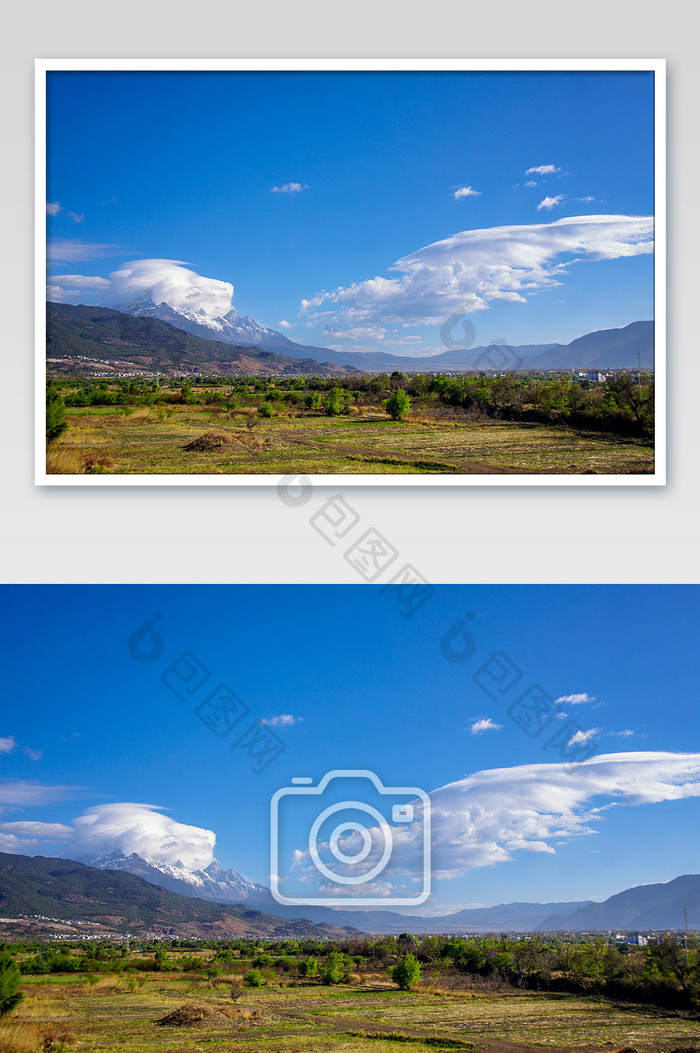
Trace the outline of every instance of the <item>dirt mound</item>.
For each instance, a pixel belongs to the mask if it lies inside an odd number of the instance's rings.
[[[236,1006],[224,1007],[217,1007],[198,1002],[188,1002],[180,1006],[172,1012],[156,1022],[163,1026],[182,1027],[219,1027],[224,1026],[238,1028],[262,1023],[269,1020],[269,1013],[256,1009],[243,1009]]]
[[[214,430],[204,433],[183,447],[185,451],[199,452],[208,451],[219,448],[232,445],[234,441],[232,437],[228,433]]]
[[[190,1002],[182,1005],[169,1014],[157,1021],[160,1025],[177,1027],[198,1026],[210,1026],[231,1025],[232,1021],[225,1013],[214,1007],[201,1003]]]

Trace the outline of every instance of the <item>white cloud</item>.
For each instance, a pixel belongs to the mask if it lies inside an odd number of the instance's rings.
[[[0,754],[9,754],[18,748],[18,744],[13,735],[5,737],[0,737]],[[32,761],[37,761],[42,759],[43,755],[42,751],[33,749],[29,747],[23,747],[21,752],[28,756]]]
[[[281,328],[287,330],[292,328],[293,324],[286,320],[281,320],[277,323]]]
[[[480,196],[481,192],[474,189],[470,186],[461,186],[454,191],[453,196],[456,201],[460,200],[463,198],[471,196]]]
[[[557,167],[553,164],[549,164],[545,165],[541,165],[532,167],[526,170],[525,175],[535,174],[544,175],[553,174],[561,171],[561,168]]]
[[[303,721],[303,718],[288,714],[281,714],[268,718],[264,718],[259,722],[263,725],[275,727],[287,727]]]
[[[590,741],[601,732],[601,728],[596,727],[586,731],[579,729],[569,740],[568,745],[570,746],[580,744],[584,744]]]
[[[529,180],[525,182],[524,186],[530,188],[535,187],[538,185],[536,181],[532,180]]]
[[[205,314],[214,317],[223,316],[231,310],[234,287],[230,283],[202,276],[184,266],[181,262],[165,259],[146,259],[127,263],[106,278],[81,275],[54,275],[49,281],[47,297],[53,300],[74,298],[83,291],[100,292],[99,305],[117,308],[152,300],[157,304],[164,302],[176,310]]]
[[[470,729],[473,736],[487,730],[501,730],[503,725],[498,725],[489,718],[476,720],[470,725]]]
[[[62,211],[62,207],[58,201],[52,203],[48,202],[46,204],[46,214],[49,216],[56,216]]]
[[[387,337],[387,331],[384,327],[378,326],[357,326],[352,328],[343,330],[330,327],[325,327],[323,332],[325,337],[332,339],[348,340],[353,341],[367,339],[382,341]]]
[[[310,189],[308,185],[303,185],[298,182],[291,182],[286,184],[271,187],[270,190],[275,193],[292,194],[299,193],[306,189]]]
[[[74,262],[79,261],[83,262],[111,255],[120,250],[120,246],[111,244],[91,244],[75,239],[50,239],[47,243],[47,261],[52,262]]]
[[[586,693],[580,693],[568,695],[558,697],[555,701],[555,705],[562,703],[567,703],[574,705],[594,702],[596,700],[595,696],[590,696]]]
[[[405,325],[440,325],[455,312],[469,313],[488,308],[490,300],[498,298],[523,299],[537,291],[560,285],[568,267],[581,261],[609,260],[653,252],[653,218],[614,215],[568,217],[548,223],[466,230],[402,257],[388,269],[401,274],[390,278],[378,276],[301,301],[301,310],[311,320],[347,330],[357,326],[399,323]]]
[[[68,211],[68,216],[77,224],[84,222],[85,216],[84,214],[79,214],[73,211]]]
[[[618,732],[609,732],[610,736],[616,737],[627,738],[635,735],[634,731],[630,729],[625,729]]]
[[[6,850],[21,852],[41,846],[59,845],[57,851],[60,856],[70,858],[87,858],[104,855],[117,850],[129,855],[133,852],[161,863],[175,863],[179,860],[189,870],[203,869],[212,862],[216,838],[212,831],[180,823],[160,813],[158,806],[134,803],[115,803],[89,808],[69,825],[34,822],[12,822],[0,824],[0,837],[5,839],[5,844],[13,843],[15,847]]]
[[[599,755],[572,767],[566,764],[535,764],[483,771],[431,792],[434,841],[434,859],[438,873],[444,876],[457,876],[473,868],[511,860],[513,850],[552,852],[556,844],[595,832],[595,824],[603,820],[605,811],[614,805],[637,806],[700,796],[700,753],[638,752]]]
[[[565,198],[565,194],[554,196],[547,196],[538,204],[537,209],[540,210],[544,209],[549,210],[561,204]]]
[[[594,201],[595,199],[594,197],[590,195],[586,195],[578,199],[576,199],[584,203],[589,203]]]
[[[0,782],[0,810],[8,810],[63,801],[73,796],[79,791],[80,787],[57,785],[48,785],[31,780],[8,779]]]

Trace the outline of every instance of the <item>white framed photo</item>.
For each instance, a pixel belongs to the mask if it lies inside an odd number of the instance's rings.
[[[664,485],[666,476],[665,219],[665,61],[632,59],[548,60],[131,60],[41,59],[36,64],[36,483],[54,485],[272,485],[291,477],[307,477],[318,485]]]

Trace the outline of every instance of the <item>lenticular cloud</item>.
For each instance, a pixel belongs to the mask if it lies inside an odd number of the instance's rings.
[[[180,823],[161,813],[156,806],[136,803],[116,803],[91,807],[67,825],[36,822],[14,822],[2,824],[0,828],[0,845],[8,852],[24,852],[57,845],[52,851],[65,858],[89,858],[119,851],[127,855],[135,853],[161,863],[175,863],[179,860],[189,870],[203,869],[212,863],[216,837],[213,831]]]
[[[424,247],[396,261],[388,270],[401,273],[399,277],[376,277],[302,301],[302,311],[315,319],[344,326],[390,322],[408,325],[439,324],[456,311],[467,313],[488,308],[491,300],[505,299],[524,302],[530,294],[560,284],[568,266],[577,262],[610,260],[653,252],[653,217],[603,215],[565,218],[549,223],[466,230]]]
[[[700,796],[700,753],[684,754],[665,752],[640,752],[600,755],[569,768],[567,764],[543,763],[481,771],[431,792],[435,858],[439,870],[463,873],[473,868],[510,860],[514,850],[555,853],[555,846],[575,837],[592,834],[608,809],[614,806],[646,805]]]
[[[202,276],[184,266],[180,261],[164,259],[146,259],[128,263],[110,275],[108,289],[98,302],[100,306],[120,308],[128,307],[151,300],[157,305],[164,302],[177,311],[203,314],[216,318],[224,315],[231,310],[234,288],[231,283]]]

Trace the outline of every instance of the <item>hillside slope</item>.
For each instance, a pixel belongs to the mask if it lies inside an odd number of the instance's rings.
[[[586,931],[619,929],[628,930],[676,930],[684,928],[684,906],[687,910],[688,924],[691,929],[700,929],[700,875],[685,875],[664,883],[637,886],[623,891],[600,903],[594,903],[583,907],[570,914],[559,912],[546,917],[540,927],[544,931]]]
[[[314,935],[322,938],[342,935],[344,930],[334,925],[317,925],[305,919],[284,919],[272,914],[238,905],[224,905],[182,896],[128,873],[96,869],[72,860],[0,853],[0,914],[4,919],[39,915],[53,919],[93,921],[115,931],[166,933],[191,936],[287,936]]]
[[[271,374],[341,376],[353,372],[352,368],[328,362],[320,363],[310,358],[297,359],[255,346],[239,346],[226,342],[201,338],[156,318],[136,317],[108,308],[47,303],[47,357],[53,372],[94,373],[102,364],[106,371],[115,370],[114,363],[140,370],[164,373],[185,373],[213,375],[267,375]]]

